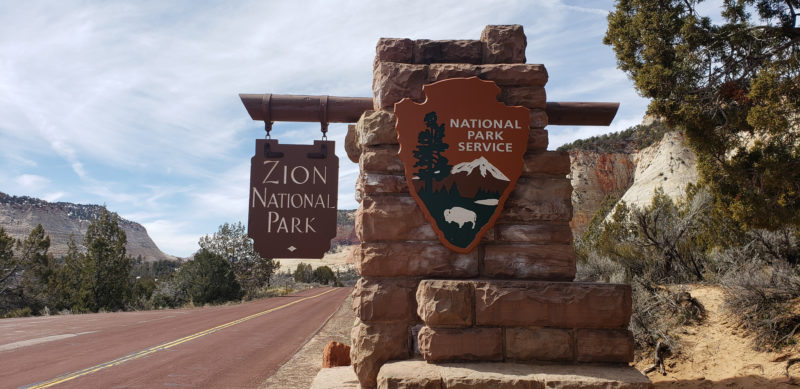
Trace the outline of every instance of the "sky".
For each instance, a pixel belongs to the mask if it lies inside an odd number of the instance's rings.
[[[548,101],[614,101],[622,104],[610,127],[549,126],[550,150],[570,141],[624,129],[641,122],[648,102],[637,94],[627,76],[617,68],[612,48],[601,43],[613,1],[526,0],[392,1],[113,1],[0,1],[0,191],[13,195],[86,204],[104,204],[122,217],[141,223],[162,251],[183,258],[197,250],[200,236],[214,233],[223,222],[247,222],[249,172],[255,139],[265,137],[263,122],[252,121],[239,100],[238,93],[268,93],[371,97],[372,65],[379,37],[422,39],[478,39],[486,24],[521,24],[527,36],[527,62],[544,64],[549,74]],[[343,148],[347,125],[331,123],[328,136],[335,144],[340,161],[339,209],[355,209],[354,188],[359,166],[350,162]],[[318,123],[275,123],[271,135],[284,143],[311,144],[320,136]]]

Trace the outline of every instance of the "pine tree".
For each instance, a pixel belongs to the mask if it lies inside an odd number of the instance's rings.
[[[420,168],[417,172],[418,176],[425,181],[425,190],[432,191],[433,180],[441,181],[450,174],[451,167],[448,163],[448,159],[441,154],[450,146],[444,142],[445,128],[443,124],[438,124],[438,118],[436,112],[431,112],[425,115],[424,120],[426,124],[426,129],[418,134],[418,148],[412,152],[417,161],[414,166]]]

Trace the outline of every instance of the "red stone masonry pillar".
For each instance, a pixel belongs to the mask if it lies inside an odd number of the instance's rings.
[[[355,266],[362,277],[353,292],[353,305],[357,318],[352,331],[351,362],[363,388],[376,387],[379,368],[388,361],[414,358],[417,338],[422,356],[428,361],[471,360],[483,361],[538,360],[577,362],[620,362],[627,359],[633,343],[626,329],[630,311],[630,287],[572,283],[576,268],[569,222],[572,216],[568,153],[547,151],[546,83],[549,77],[543,65],[525,64],[526,37],[521,26],[486,26],[479,40],[440,40],[380,39],[377,45],[373,80],[374,110],[365,112],[355,126],[349,128],[345,146],[350,159],[359,163],[360,173],[356,186],[356,197],[360,204],[356,218],[356,231],[362,243],[353,253]],[[395,128],[394,104],[407,97],[418,102],[423,101],[422,85],[449,78],[474,76],[495,82],[501,89],[499,100],[510,106],[520,105],[531,109],[530,134],[523,172],[493,229],[488,232],[476,249],[467,254],[454,253],[441,244],[407,189]]]

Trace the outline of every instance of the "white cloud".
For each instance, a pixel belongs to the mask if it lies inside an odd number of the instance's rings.
[[[157,220],[143,224],[147,231],[158,247],[165,253],[182,257],[186,257],[190,255],[199,248],[198,244],[199,238],[203,235],[189,232],[193,230],[187,222],[177,222],[170,220]]]
[[[16,177],[15,182],[19,187],[19,189],[26,191],[37,191],[47,186],[50,182],[50,180],[44,177],[36,175],[28,174],[24,174]]]

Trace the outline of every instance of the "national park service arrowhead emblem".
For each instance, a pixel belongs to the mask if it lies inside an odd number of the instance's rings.
[[[422,87],[427,99],[421,104],[405,99],[395,104],[396,128],[400,145],[399,156],[404,166],[409,190],[443,244],[453,251],[464,253],[472,251],[495,222],[522,172],[529,134],[529,110],[524,107],[510,107],[496,100],[501,89],[493,82],[472,77],[442,80]]]

